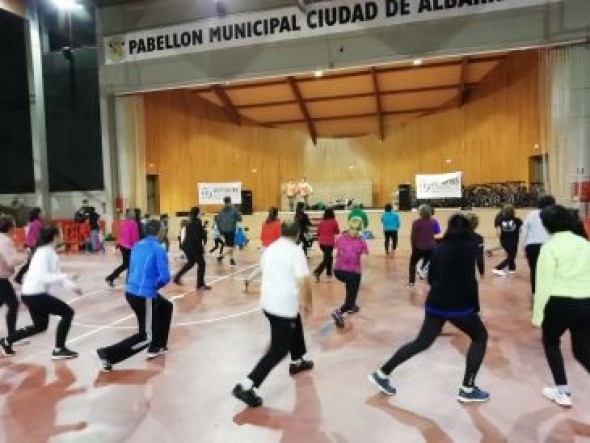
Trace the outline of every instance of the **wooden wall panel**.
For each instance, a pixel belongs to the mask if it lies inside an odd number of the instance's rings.
[[[375,136],[335,139],[319,139],[316,147],[302,132],[231,124],[221,110],[188,92],[174,91],[145,94],[147,160],[160,176],[162,210],[172,212],[195,204],[197,182],[242,180],[245,188],[253,189],[256,210],[263,210],[279,203],[280,182],[305,174],[311,183],[323,181],[372,180],[374,202],[379,205],[391,200],[392,193],[400,182],[414,183],[414,174],[463,171],[466,184],[514,180],[528,181],[528,157],[535,154],[534,145],[540,141],[538,86],[538,58],[536,50],[512,54],[485,78],[461,108],[453,108],[386,128],[386,139],[382,142]]]

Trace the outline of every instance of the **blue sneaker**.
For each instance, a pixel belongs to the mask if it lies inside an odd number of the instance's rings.
[[[368,375],[368,380],[375,385],[376,385],[381,392],[387,395],[392,396],[396,394],[396,389],[390,385],[390,381],[388,377],[381,377],[376,371]]]
[[[461,388],[457,397],[457,400],[464,403],[477,402],[483,402],[488,401],[490,397],[489,393],[481,390],[476,386],[474,386],[472,391],[468,392]]]

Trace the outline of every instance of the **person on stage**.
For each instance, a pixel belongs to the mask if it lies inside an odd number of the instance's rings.
[[[285,187],[284,194],[286,195],[288,202],[290,211],[294,211],[296,197],[298,193],[298,187],[296,183],[291,179],[292,180],[289,180]]]
[[[309,198],[313,193],[313,189],[311,185],[307,182],[305,177],[303,177],[300,181],[297,186],[297,192],[299,196],[303,199],[304,204],[304,208],[307,209],[309,208]]]

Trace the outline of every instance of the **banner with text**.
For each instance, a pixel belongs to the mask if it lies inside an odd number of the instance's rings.
[[[223,199],[227,196],[231,197],[232,204],[242,204],[242,199],[241,194],[242,186],[242,182],[232,182],[230,183],[198,183],[198,201],[200,205],[219,204],[224,204]]]
[[[335,34],[423,21],[481,14],[556,3],[564,0],[363,0],[359,1],[335,0],[330,2],[311,6],[304,12],[296,6],[265,11],[239,14],[202,20],[186,24],[151,29],[105,37],[104,42],[106,64],[115,64],[235,47]]]
[[[417,199],[429,199],[452,198],[462,198],[462,172],[430,175],[416,175],[416,195]]]

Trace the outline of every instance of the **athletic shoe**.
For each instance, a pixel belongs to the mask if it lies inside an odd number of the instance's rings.
[[[218,264],[219,263],[221,263],[223,259],[223,256],[221,256],[217,257]]]
[[[341,313],[338,309],[337,309],[332,312],[331,316],[334,321],[336,326],[339,328],[344,328],[345,324],[344,323],[344,319]]]
[[[294,362],[290,363],[289,367],[289,371],[290,375],[294,375],[301,372],[306,371],[312,370],[314,366],[314,362],[310,360],[301,359],[300,361],[296,363]]]
[[[565,407],[572,407],[572,403],[571,396],[569,393],[560,392],[556,387],[546,387],[542,389],[542,394],[547,398],[553,401],[559,405]]]
[[[375,385],[376,385],[381,392],[387,395],[392,396],[396,394],[396,390],[392,385],[391,387],[390,381],[388,377],[381,377],[376,371],[368,375],[368,380]]]
[[[197,287],[197,290],[200,291],[205,291],[213,289],[208,285],[204,285],[202,286]]]
[[[494,274],[499,276],[506,277],[507,275],[507,273],[505,271],[497,269],[493,269],[492,272]]]
[[[109,372],[113,369],[112,365],[108,360],[102,349],[97,349],[95,352],[99,365],[101,371],[105,372]]]
[[[457,400],[464,403],[475,402],[483,402],[488,401],[490,397],[489,393],[481,390],[475,385],[470,393],[461,388],[457,397]]]
[[[12,345],[7,342],[9,341],[5,338],[0,339],[0,352],[5,356],[10,356],[15,354],[14,350],[12,349]]]
[[[234,258],[230,259],[230,265],[232,266],[236,266],[236,263],[234,259],[232,259]]]
[[[107,278],[105,278],[106,283],[112,288],[116,287],[115,286],[114,282],[111,278],[110,280],[107,276]]]
[[[168,351],[168,347],[159,347],[151,346],[148,348],[147,355],[147,359],[150,360],[155,358],[161,355],[165,355]]]
[[[360,311],[360,307],[357,305],[355,305],[355,306],[347,311],[348,314],[355,314],[359,312]]]
[[[316,272],[313,273],[313,274],[315,278],[317,283],[321,282],[320,281],[320,274]]]
[[[516,272],[515,270],[514,270],[507,271],[509,272],[507,273],[512,275],[517,273]]]
[[[69,349],[65,347],[61,348],[57,348],[52,351],[52,360],[59,360],[76,358],[78,357],[78,353]]]
[[[258,407],[262,405],[263,401],[261,397],[256,393],[255,388],[252,388],[247,390],[243,388],[241,384],[237,384],[232,391],[232,395],[238,399],[242,401],[251,407]]]
[[[419,278],[419,279],[424,280],[426,277],[426,271],[424,271],[420,269],[419,269],[416,271]]]

